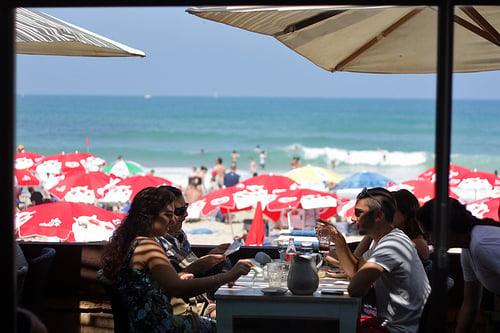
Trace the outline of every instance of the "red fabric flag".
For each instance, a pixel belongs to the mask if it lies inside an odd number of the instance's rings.
[[[260,200],[257,205],[254,217],[247,237],[245,242],[245,246],[262,246],[264,241],[265,232],[265,228],[262,207]]]
[[[86,140],[86,146],[89,146],[89,139],[87,135]]]

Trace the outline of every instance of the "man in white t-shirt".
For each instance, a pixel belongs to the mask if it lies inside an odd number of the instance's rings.
[[[462,248],[461,263],[464,280],[464,299],[457,320],[456,333],[462,333],[471,332],[477,314],[480,308],[483,287],[497,296],[500,296],[500,223],[490,219],[479,219],[475,217],[459,202],[455,199],[449,198],[450,216],[448,242],[448,247]],[[418,210],[417,216],[426,232],[432,235],[433,226],[432,219],[435,200],[433,199]]]
[[[425,304],[430,292],[430,286],[424,269],[413,242],[400,230],[391,226],[392,220],[397,207],[390,192],[382,188],[365,189],[357,197],[354,215],[352,219],[357,224],[360,234],[370,236],[376,244],[360,258],[355,257],[349,248],[344,237],[334,226],[325,221],[320,220],[320,224],[317,229],[318,233],[325,234],[335,243],[337,256],[341,266],[351,279],[348,289],[349,295],[358,297],[366,295],[373,284],[376,296],[377,316],[381,326],[386,328],[390,332],[417,332],[421,315]]]

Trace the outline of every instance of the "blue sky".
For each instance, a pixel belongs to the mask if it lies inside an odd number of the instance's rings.
[[[145,52],[147,58],[96,58],[17,55],[17,94],[54,94],[153,95],[192,96],[260,96],[402,98],[435,98],[435,75],[394,75],[343,73],[330,73],[318,67],[272,38],[201,19],[186,13],[184,8],[44,8],[39,10]],[[454,97],[499,99],[500,71],[480,73],[459,74],[454,77]]]

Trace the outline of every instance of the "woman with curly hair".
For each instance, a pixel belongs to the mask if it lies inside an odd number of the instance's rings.
[[[104,251],[103,258],[103,267],[104,275],[113,282],[128,310],[129,326],[131,332],[215,332],[215,326],[209,319],[190,316],[173,316],[169,297],[189,297],[200,294],[209,290],[214,290],[226,283],[234,281],[251,270],[252,263],[247,260],[239,260],[230,271],[207,277],[194,279],[191,273],[179,276],[168,260],[164,251],[155,238],[167,234],[170,224],[174,222],[174,196],[168,191],[164,191],[158,188],[148,187],[139,192],[135,197],[132,203],[128,214],[115,231]]]

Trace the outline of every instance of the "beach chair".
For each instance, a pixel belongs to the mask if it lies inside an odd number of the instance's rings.
[[[126,333],[130,332],[129,327],[129,320],[127,312],[127,307],[122,300],[113,282],[106,277],[102,269],[97,271],[97,278],[105,290],[111,304],[114,324],[114,332],[121,333]]]

